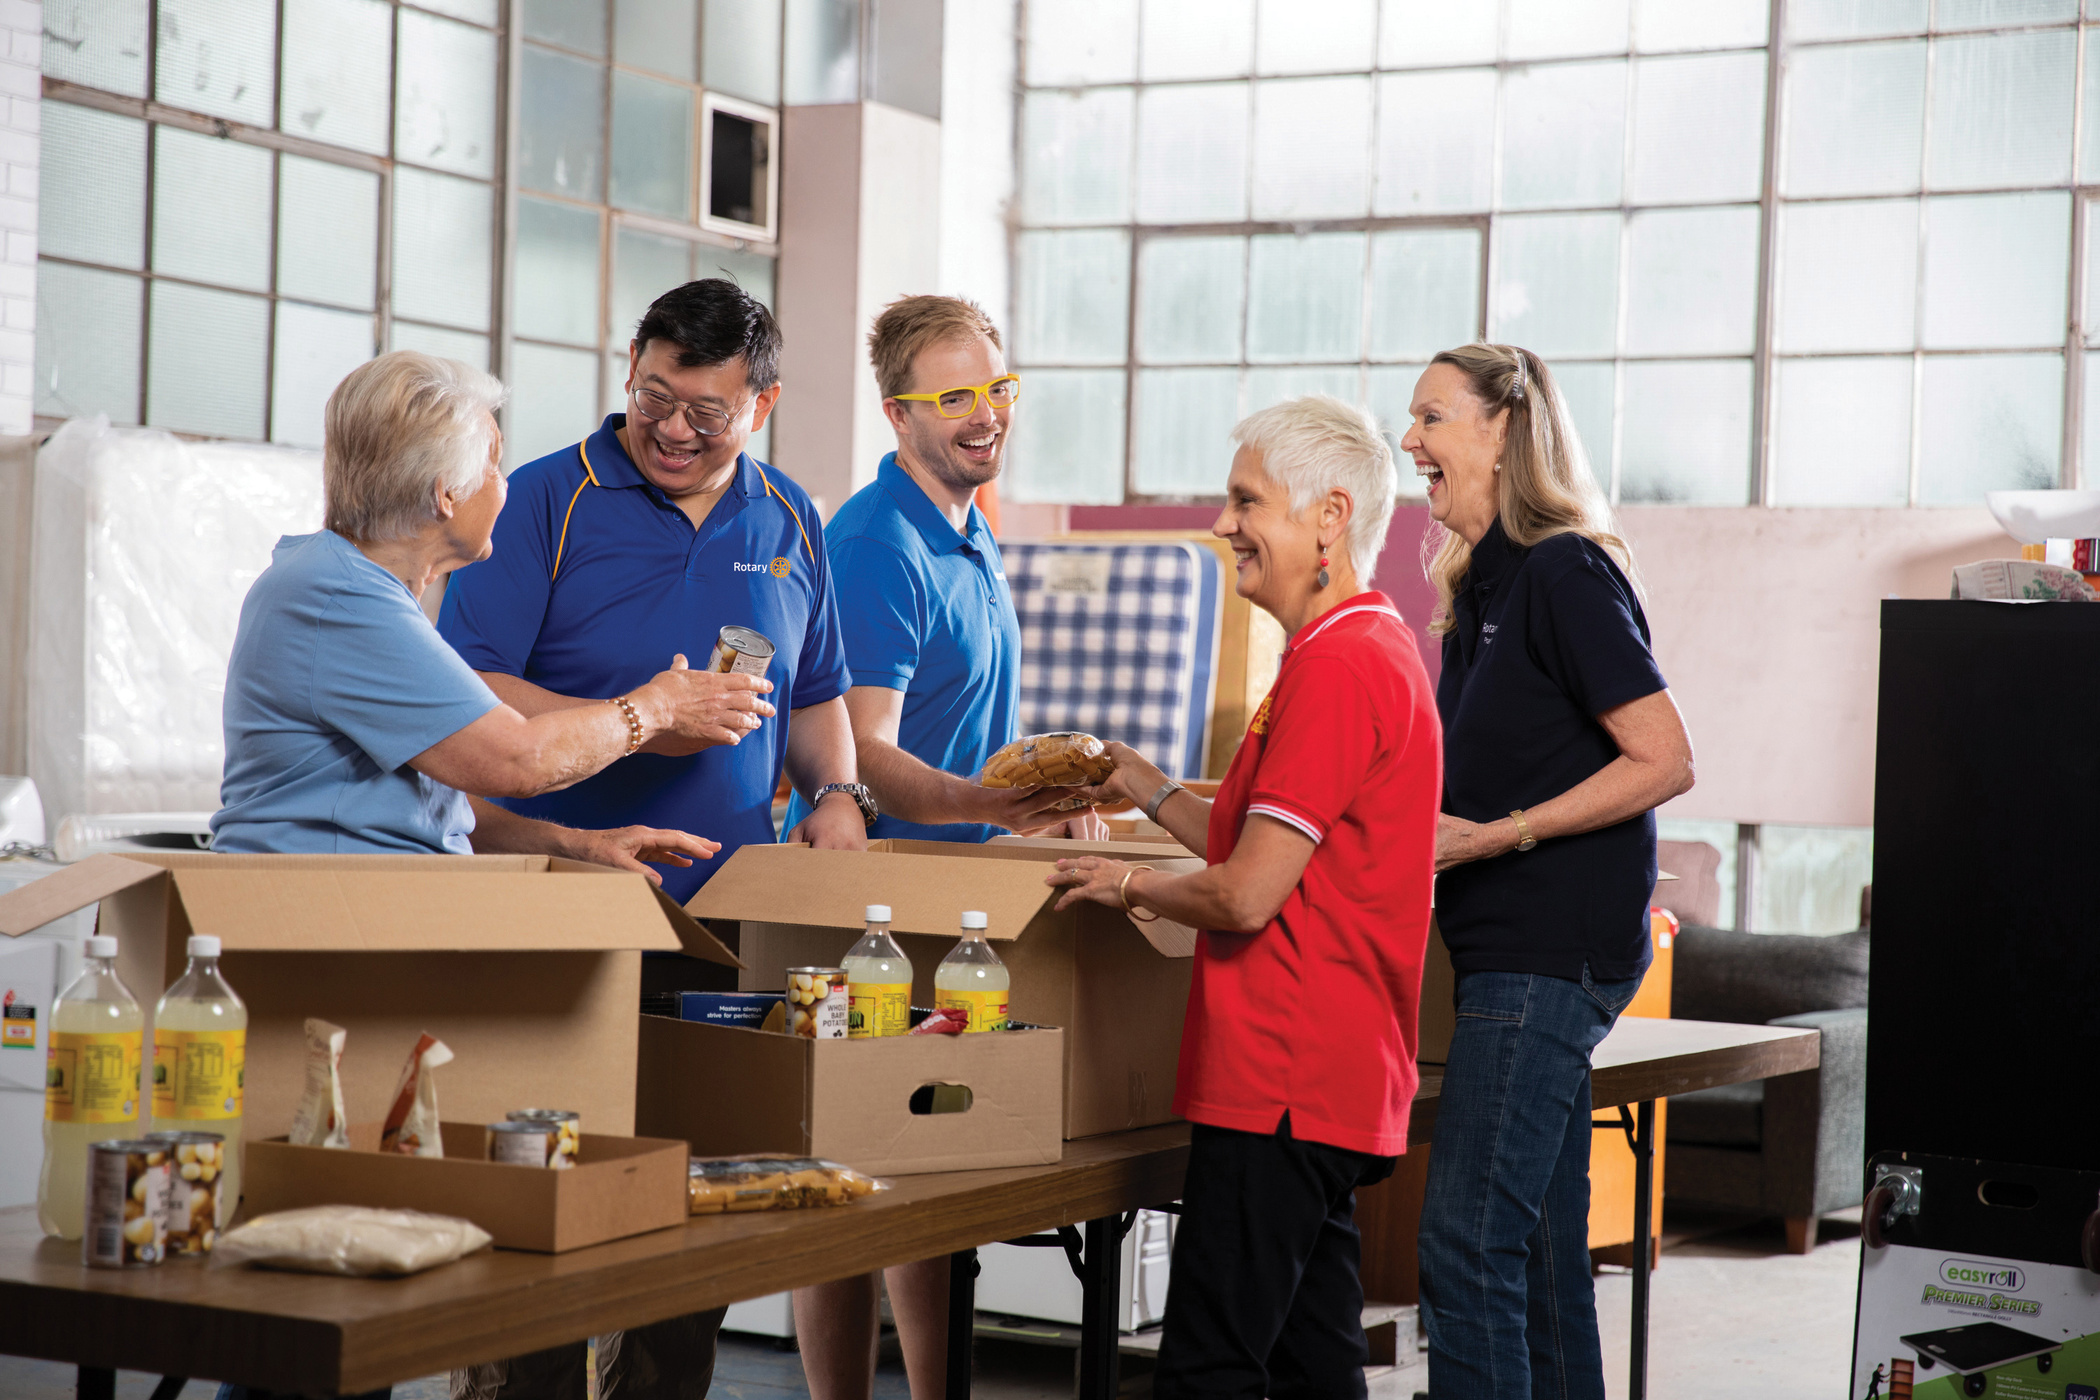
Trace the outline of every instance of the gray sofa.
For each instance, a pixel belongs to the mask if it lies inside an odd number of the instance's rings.
[[[1665,1189],[1670,1199],[1785,1218],[1789,1249],[1804,1254],[1814,1247],[1819,1215],[1861,1203],[1869,930],[1826,936],[1749,934],[1686,924],[1675,942],[1672,999],[1673,1018],[1810,1027],[1823,1032],[1818,1070],[1675,1096],[1668,1101]]]

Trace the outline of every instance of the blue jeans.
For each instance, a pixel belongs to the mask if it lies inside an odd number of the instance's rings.
[[[1591,1053],[1638,990],[1641,979],[1596,983],[1586,973],[1580,982],[1539,974],[1476,972],[1457,977],[1455,1027],[1440,1098],[1418,1244],[1422,1317],[1429,1344],[1431,1394],[1439,1400],[1526,1396],[1547,1400],[1602,1400],[1605,1394],[1588,1249]]]

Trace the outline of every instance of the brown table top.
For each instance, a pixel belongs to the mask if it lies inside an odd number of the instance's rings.
[[[92,1271],[80,1265],[78,1245],[42,1238],[32,1207],[0,1210],[0,1353],[326,1394],[354,1393],[458,1366],[537,1350],[560,1342],[1172,1200],[1182,1189],[1189,1130],[1183,1123],[1067,1143],[1060,1164],[896,1177],[893,1189],[847,1208],[697,1218],[688,1225],[556,1256],[493,1250],[407,1280],[358,1280],[214,1267],[187,1258],[145,1271]],[[1593,1100],[1601,1105],[1813,1068],[1817,1062],[1816,1032],[1628,1018],[1598,1048]],[[1425,1065],[1410,1141],[1427,1141],[1442,1075]]]

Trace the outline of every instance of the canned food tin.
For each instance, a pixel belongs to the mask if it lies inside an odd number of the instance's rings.
[[[219,1182],[223,1179],[226,1148],[221,1134],[187,1131],[164,1131],[147,1134],[147,1141],[164,1146],[169,1152],[167,1202],[164,1217],[165,1255],[210,1253],[223,1220],[220,1208]]]
[[[91,1143],[89,1149],[85,1227],[82,1238],[83,1263],[91,1267],[130,1268],[158,1265],[165,1257],[165,1215],[167,1210],[170,1150],[165,1142],[117,1139]]]
[[[814,1039],[847,1039],[850,1006],[846,971],[835,967],[788,968],[786,997],[788,1029],[791,1033]]]
[[[580,1115],[574,1111],[551,1109],[526,1109],[509,1112],[506,1117],[509,1122],[544,1127],[552,1133],[551,1159],[544,1164],[562,1170],[574,1166],[580,1156]]]
[[[487,1124],[489,1134],[488,1161],[544,1168],[552,1164],[557,1131],[552,1125],[510,1121]]]
[[[732,625],[721,627],[709,668],[718,672],[744,674],[763,678],[776,652],[775,644],[752,628]]]

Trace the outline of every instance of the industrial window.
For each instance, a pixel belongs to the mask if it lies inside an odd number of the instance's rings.
[[[1223,435],[1237,416],[1298,392],[1325,391],[1367,405],[1399,438],[1420,366],[1434,350],[1480,336],[1527,345],[1552,362],[1599,480],[1624,504],[1973,504],[1983,490],[2076,481],[2085,342],[2070,289],[2081,286],[2093,116],[2077,0],[1786,0],[1781,34],[1767,0],[1525,0],[1473,6],[1378,0],[1028,0],[1025,16],[1016,277],[1016,361],[1030,371],[1030,412],[1016,436],[1015,493],[1024,499],[1082,502],[1215,497],[1229,461]]]
[[[319,445],[324,400],[343,374],[383,348],[419,348],[497,370],[514,384],[506,456],[513,463],[581,436],[625,373],[610,368],[649,297],[680,280],[726,268],[771,302],[773,219],[703,226],[701,109],[718,88],[769,138],[780,78],[781,0],[157,0],[46,0],[35,406],[40,417],[93,415],[203,435]],[[713,32],[735,40],[720,54],[704,41]]]

